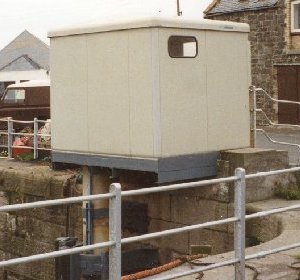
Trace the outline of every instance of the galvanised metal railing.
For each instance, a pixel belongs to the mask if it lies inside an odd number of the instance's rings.
[[[249,215],[245,215],[245,203],[246,179],[250,179],[296,172],[300,172],[300,167],[286,169],[246,175],[245,170],[241,168],[235,169],[235,175],[230,177],[164,186],[125,191],[121,191],[121,185],[117,183],[111,184],[109,193],[69,198],[3,206],[0,207],[0,212],[6,212],[61,205],[89,201],[109,199],[109,241],[68,249],[46,253],[6,260],[0,262],[0,268],[40,260],[75,254],[102,248],[109,248],[109,280],[121,280],[121,247],[125,244],[167,236],[207,228],[218,225],[234,223],[234,250],[235,254],[234,258],[228,260],[192,270],[157,278],[157,280],[168,280],[190,275],[230,265],[235,265],[235,280],[245,280],[245,261],[263,257],[280,252],[300,247],[300,242],[266,251],[262,251],[251,255],[245,255],[245,224],[247,220],[300,209],[300,204],[286,207],[263,211]],[[122,197],[134,196],[173,191],[223,183],[229,183],[234,181],[234,209],[234,217],[173,229],[165,230],[158,232],[145,234],[140,236],[130,237],[121,239],[121,211]]]
[[[269,135],[265,130],[261,128],[257,129],[257,113],[260,113],[270,126],[279,127],[292,128],[296,128],[300,129],[300,125],[284,124],[280,124],[272,122],[265,112],[260,108],[257,108],[257,96],[258,94],[262,94],[266,97],[271,101],[280,104],[289,104],[296,105],[300,106],[300,102],[285,100],[279,100],[274,98],[266,91],[264,89],[253,86],[251,86],[250,89],[250,97],[252,93],[253,94],[252,103],[251,118],[253,138],[253,142],[252,144],[255,148],[256,144],[257,132],[263,133],[265,137],[272,143],[282,145],[296,147],[298,150],[299,156],[300,154],[300,145],[298,144],[288,142],[278,141],[269,136]]]
[[[39,133],[39,124],[47,125],[45,124],[51,124],[51,120],[39,120],[38,118],[34,118],[33,121],[25,121],[15,120],[10,117],[6,118],[0,118],[0,126],[5,123],[6,130],[0,130],[0,136],[7,136],[6,142],[8,143],[0,145],[1,148],[7,149],[7,157],[3,157],[9,159],[13,158],[13,149],[15,148],[33,150],[33,158],[36,159],[38,158],[38,151],[41,150],[47,151],[51,151],[51,148],[43,147],[39,147],[39,138],[49,139],[46,142],[51,142],[51,134]],[[33,137],[32,146],[23,145],[21,146],[13,145],[13,141],[15,137]],[[15,132],[14,124],[33,126],[33,133]]]

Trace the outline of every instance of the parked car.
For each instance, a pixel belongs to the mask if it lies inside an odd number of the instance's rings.
[[[0,118],[12,117],[13,119],[25,121],[33,120],[36,117],[41,120],[45,120],[50,118],[50,80],[33,80],[25,82],[9,85],[5,91],[0,101]]]

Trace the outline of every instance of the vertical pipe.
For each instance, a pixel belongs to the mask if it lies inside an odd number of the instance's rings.
[[[12,136],[13,130],[13,124],[12,119],[10,116],[7,120],[8,130],[7,129],[8,133],[7,145],[8,151],[8,158],[11,159],[12,157],[12,150],[13,134]]]
[[[34,159],[37,159],[38,157],[38,119],[36,118],[34,118],[34,130],[33,141],[34,155]]]
[[[245,190],[246,186],[245,175],[245,170],[241,168],[235,169],[235,176],[239,178],[235,183],[235,196],[234,200],[235,216],[239,220],[235,223],[234,236],[234,240],[235,258],[240,261],[235,265],[235,280],[245,280]]]
[[[109,240],[115,242],[114,246],[110,248],[109,255],[109,280],[121,280],[121,185],[119,184],[115,183],[110,186],[110,192],[115,196],[110,199],[109,208]]]

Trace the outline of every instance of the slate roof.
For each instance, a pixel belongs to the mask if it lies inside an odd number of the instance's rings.
[[[38,38],[26,30],[25,30],[10,43],[0,51],[0,71],[18,71],[34,69],[42,69],[49,70],[49,46],[47,45]]]
[[[253,10],[257,10],[274,7],[276,5],[279,0],[214,0],[209,6],[204,13],[205,13],[206,16],[210,16],[219,14],[223,14],[237,12],[248,11]]]

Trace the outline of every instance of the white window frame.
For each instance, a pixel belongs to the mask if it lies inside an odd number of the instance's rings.
[[[296,0],[298,1],[292,1],[291,4],[291,32],[293,33],[297,33],[299,32],[300,34],[300,28],[296,29],[294,25],[295,20],[294,16],[295,16],[294,10],[294,6],[298,4],[300,4],[300,0]],[[299,16],[300,18],[300,15]]]

